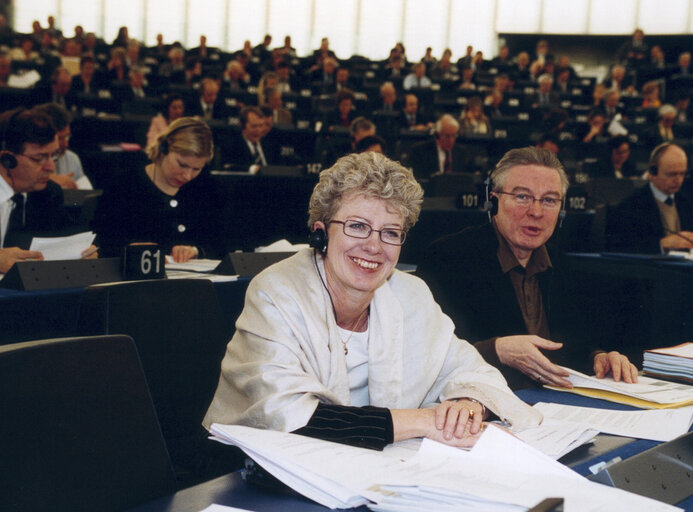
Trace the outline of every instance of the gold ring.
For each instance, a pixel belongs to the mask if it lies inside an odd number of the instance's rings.
[[[469,417],[472,418],[473,418],[475,413],[474,410],[470,409],[467,409],[469,414]]]

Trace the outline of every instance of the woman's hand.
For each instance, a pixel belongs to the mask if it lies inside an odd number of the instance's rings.
[[[394,440],[398,441],[418,437],[426,437],[445,444],[458,447],[470,447],[474,445],[483,431],[482,422],[484,409],[481,404],[464,398],[456,401],[452,400],[446,401],[433,408],[391,410],[393,420]]]
[[[186,262],[191,259],[198,257],[199,252],[197,248],[193,246],[187,246],[179,245],[172,248],[171,254],[175,262],[180,263]]]

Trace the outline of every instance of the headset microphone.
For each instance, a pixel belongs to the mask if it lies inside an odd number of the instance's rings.
[[[309,235],[309,247],[313,248],[322,253],[326,253],[327,249],[327,242],[328,242],[326,233],[324,229],[319,228],[312,231]]]

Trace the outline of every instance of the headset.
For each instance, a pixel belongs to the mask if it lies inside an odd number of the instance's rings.
[[[196,126],[201,122],[196,120],[192,120],[191,122],[183,124],[172,130],[163,137],[160,143],[158,148],[161,155],[165,156],[169,153],[170,149],[169,143],[169,139],[172,135],[185,129]]]
[[[321,228],[319,228],[310,232],[308,240],[309,246],[324,254],[327,250],[328,239],[327,238],[327,234],[325,230]]]
[[[650,155],[649,162],[649,174],[653,176],[657,176],[659,163],[662,157],[665,150],[673,145],[671,142],[664,142],[655,147],[652,151]]]
[[[2,141],[0,147],[0,165],[9,171],[17,167],[18,163],[16,156],[12,152],[7,149],[7,137],[11,126],[17,116],[26,110],[22,107],[19,107],[10,115],[5,124],[2,135]]]
[[[493,187],[492,176],[495,170],[495,169],[488,173],[487,177],[484,181],[485,187],[485,200],[483,210],[487,212],[489,220],[489,222],[493,223],[493,217],[498,213],[499,205],[498,197],[492,194]],[[566,201],[566,197],[563,197],[560,211],[558,217],[557,229],[561,229],[564,220],[566,215],[565,205]]]

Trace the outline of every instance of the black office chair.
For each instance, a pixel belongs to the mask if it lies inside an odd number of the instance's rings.
[[[228,456],[228,464],[219,469],[208,469],[209,446],[218,444],[208,441],[201,423],[218,384],[222,360],[229,337],[213,285],[209,280],[160,280],[114,283],[90,286],[86,289],[79,315],[80,331],[84,334],[105,334],[120,333],[130,335],[135,341],[180,488],[214,477],[240,467],[241,461],[236,461],[233,454]]]
[[[56,339],[0,346],[0,483],[0,511],[118,511],[175,491],[174,476],[134,343],[128,336],[100,336],[96,337]]]

